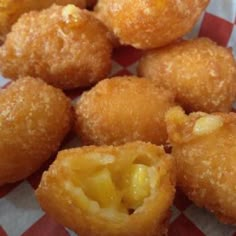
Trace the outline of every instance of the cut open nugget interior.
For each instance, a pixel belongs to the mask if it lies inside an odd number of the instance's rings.
[[[177,183],[188,197],[197,205],[206,208],[215,214],[223,223],[236,224],[236,171],[235,167],[236,163],[236,113],[231,113],[227,114],[223,113],[216,113],[210,114],[199,112],[191,113],[188,117],[180,107],[176,107],[169,110],[166,115],[167,128],[170,141],[173,146],[172,156],[176,158],[177,164]]]
[[[169,215],[169,209],[173,201],[175,190],[175,168],[174,161],[170,155],[165,153],[162,147],[159,147],[149,143],[139,142],[135,142],[126,144],[122,146],[102,146],[100,147],[90,146],[61,151],[55,161],[50,167],[48,171],[44,173],[36,194],[40,204],[44,210],[62,224],[72,229],[81,236],[98,235],[108,236],[139,235],[162,235],[166,232]]]

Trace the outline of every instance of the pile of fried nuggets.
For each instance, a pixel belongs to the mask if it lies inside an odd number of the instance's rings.
[[[167,233],[170,210],[175,194],[175,185],[179,186],[196,205],[206,208],[217,216],[223,223],[236,224],[236,113],[229,112],[236,97],[236,64],[230,49],[223,48],[207,38],[198,38],[187,41],[179,39],[192,29],[201,13],[207,6],[209,0],[154,0],[99,0],[93,11],[85,10],[86,4],[91,8],[97,1],[71,0],[24,1],[0,0],[0,38],[2,42],[0,49],[0,70],[2,75],[15,81],[0,92],[0,185],[21,180],[35,172],[53,153],[57,152],[65,136],[73,127],[84,146],[77,148],[60,151],[55,161],[43,175],[41,182],[36,192],[37,199],[44,210],[59,222],[83,236],[96,235],[114,236],[163,235]],[[112,49],[123,44],[145,50],[138,66],[138,77],[130,76],[107,78],[111,68]],[[97,84],[84,93],[72,108],[70,99],[61,91],[91,86]],[[165,153],[165,146],[172,146],[171,154]]]

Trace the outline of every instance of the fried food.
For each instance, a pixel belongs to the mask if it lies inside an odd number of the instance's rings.
[[[105,144],[109,145],[111,144],[116,145],[138,140],[150,142],[154,144],[164,144],[167,138],[166,126],[164,120],[165,113],[170,107],[174,105],[174,96],[166,90],[158,88],[155,83],[149,80],[130,76],[124,77],[115,77],[110,79],[106,79],[100,82],[88,92],[83,93],[75,106],[76,112],[76,123],[75,127],[78,134],[84,144],[95,144],[100,145]]]
[[[209,2],[209,0],[183,0],[179,1],[173,0],[128,0],[99,0],[95,8],[95,10],[99,16],[108,27],[120,40],[122,44],[127,44],[142,49],[148,49],[163,46],[183,36],[192,29],[198,18]]]
[[[148,143],[140,142],[136,142],[118,146],[103,146],[99,147],[91,146],[61,151],[56,160],[50,167],[48,171],[44,172],[40,185],[36,191],[36,195],[42,208],[59,222],[64,225],[72,229],[81,236],[119,236],[164,235],[167,229],[169,214],[169,209],[173,201],[175,190],[175,167],[172,157],[164,152],[163,148]]]
[[[227,114],[221,113],[206,114],[201,112],[191,113],[188,117],[180,107],[176,107],[169,110],[166,115],[167,128],[171,144],[173,145],[173,155],[177,161],[177,183],[188,197],[198,206],[206,208],[215,214],[223,223],[236,224],[236,171],[235,167],[236,163],[236,113],[231,113]]]
[[[66,5],[71,3],[78,6],[79,7],[84,8],[85,6],[85,0],[0,0],[0,45],[2,40],[2,42],[3,42],[8,32],[10,32],[11,27],[23,13],[28,12],[34,10],[39,10],[50,7],[53,3],[60,5]]]
[[[73,5],[61,6],[54,5],[50,8],[39,12],[32,12],[24,14],[13,27],[4,44],[0,49],[0,69],[5,77],[16,79],[21,76],[29,75],[35,77],[39,77],[53,86],[65,89],[88,86],[106,77],[110,70],[111,66],[111,59],[112,45],[107,35],[108,31],[106,27],[86,10],[81,10]]]
[[[176,101],[188,111],[221,112],[229,112],[236,97],[236,63],[231,51],[223,47],[219,46],[214,42],[206,38],[199,38],[189,41],[180,42],[161,49],[150,51],[141,59],[138,70],[139,75],[149,78],[157,82],[159,85],[171,90],[176,93]]]
[[[39,168],[43,162],[47,160],[58,148],[64,137],[67,133],[71,125],[71,107],[69,99],[58,89],[53,88],[40,80],[27,77],[14,82],[8,87],[0,92],[0,185],[17,181],[25,178],[31,174]]]

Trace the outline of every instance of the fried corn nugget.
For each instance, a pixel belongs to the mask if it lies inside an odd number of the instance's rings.
[[[191,30],[200,15],[207,5],[210,0],[183,0],[179,1],[173,0],[112,0],[100,0],[94,9],[103,21],[113,32],[120,40],[122,44],[128,44],[141,49],[155,48],[166,45],[184,35]]]
[[[174,44],[164,48],[150,51],[141,59],[138,69],[138,74],[156,81],[159,85],[171,90],[176,93],[176,101],[180,104],[188,111],[221,112],[229,112],[236,97],[236,63],[231,51],[223,47],[219,46],[214,42],[206,38],[200,38],[189,41],[185,41]]]
[[[69,100],[61,91],[46,84],[40,80],[27,77],[14,82],[4,90],[0,91],[0,185],[7,183],[14,182],[23,179],[31,174],[39,168],[44,161],[45,161],[58,149],[61,142],[69,130],[71,123],[71,108]]]
[[[11,27],[23,13],[28,12],[34,10],[38,10],[43,9],[49,7],[54,3],[60,5],[66,5],[71,3],[76,5],[79,7],[84,8],[85,6],[85,0],[0,0],[0,43],[3,42],[8,32],[10,32]]]
[[[47,172],[44,172],[41,182],[36,192],[36,195],[42,208],[59,222],[64,225],[72,229],[81,236],[143,236],[145,235],[152,236],[164,235],[167,230],[169,214],[169,209],[173,201],[175,190],[175,167],[172,157],[164,152],[163,148],[149,143],[139,142],[135,142],[119,146],[103,146],[99,147],[91,146],[67,150],[59,152],[58,157]]]
[[[138,140],[150,142],[157,144],[164,144],[167,138],[166,126],[164,119],[165,113],[170,107],[174,105],[174,96],[166,90],[158,88],[155,83],[147,79],[128,76],[126,77],[115,77],[110,79],[106,79],[100,82],[89,91],[84,93],[75,105],[76,113],[76,123],[75,127],[78,134],[84,144],[95,144],[99,145],[104,144],[113,144],[115,145]]]
[[[39,77],[51,85],[64,89],[70,89],[78,87],[82,87],[90,85],[102,79],[109,73],[111,66],[111,57],[112,45],[107,35],[108,31],[104,25],[87,11],[79,9],[73,5],[61,6],[54,5],[50,8],[39,12],[32,12],[24,14],[13,27],[4,44],[0,49],[0,69],[5,77],[16,79],[21,76],[29,75],[35,77]]]
[[[188,117],[181,108],[177,107],[169,110],[166,115],[167,127],[170,141],[173,146],[173,155],[177,161],[177,184],[182,188],[185,193],[196,205],[206,208],[215,214],[223,223],[236,224],[236,171],[235,167],[236,163],[236,113],[231,113],[227,114],[221,113],[206,114],[201,112],[191,113]]]

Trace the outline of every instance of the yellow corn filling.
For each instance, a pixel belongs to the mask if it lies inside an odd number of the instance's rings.
[[[112,174],[107,166],[101,166],[101,169],[97,170],[88,176],[83,178],[75,173],[74,179],[78,178],[79,179],[71,182],[67,182],[65,186],[67,190],[71,192],[74,200],[80,209],[95,213],[102,209],[107,216],[116,215],[116,219],[120,213],[120,219],[122,214],[127,215],[143,205],[145,199],[151,195],[151,188],[158,184],[158,177],[156,169],[142,164],[133,163],[127,169],[125,173],[121,173],[120,178],[115,178],[121,181],[117,185],[113,180]],[[153,176],[153,168],[156,174]]]
[[[85,191],[88,197],[97,201],[102,208],[107,208],[111,207],[115,208],[119,205],[120,199],[120,197],[112,180],[111,175],[108,169],[104,168],[103,170],[99,171],[85,181]]]
[[[130,169],[130,172],[127,174],[125,184],[125,188],[123,198],[125,206],[130,209],[135,209],[142,205],[144,200],[144,199],[150,195],[150,184],[149,171],[149,167],[146,166],[141,164],[133,164]]]
[[[62,15],[66,23],[73,22],[77,22],[79,21],[81,17],[80,16],[79,9],[75,6],[72,4],[70,4],[68,5],[63,8]]]
[[[198,119],[195,124],[193,128],[193,133],[198,136],[205,135],[209,134],[215,131],[223,126],[223,122],[221,118],[222,117],[220,117],[216,115],[207,115]]]

